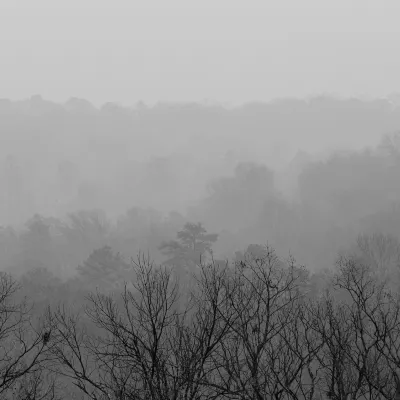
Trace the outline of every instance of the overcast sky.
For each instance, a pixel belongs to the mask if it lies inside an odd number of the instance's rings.
[[[264,100],[284,96],[305,96],[325,92],[343,95],[383,96],[400,90],[400,0],[143,0],[0,0],[0,98],[22,99],[38,93],[49,100],[64,101],[73,96],[86,98],[97,105],[111,100],[130,106],[141,100],[150,103],[160,100],[182,101],[208,99],[232,103],[239,103],[250,100]]]

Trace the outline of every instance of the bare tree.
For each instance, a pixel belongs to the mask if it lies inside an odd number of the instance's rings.
[[[371,266],[362,262],[356,257],[345,258],[341,257],[337,263],[337,272],[333,280],[333,288],[336,292],[334,297],[329,293],[315,305],[314,310],[313,328],[321,337],[324,344],[317,357],[320,368],[320,388],[330,398],[340,400],[349,398],[353,400],[366,398],[377,399],[381,397],[392,398],[394,387],[392,371],[393,366],[383,348],[393,334],[398,321],[396,306],[393,302],[384,282],[378,280]]]
[[[0,272],[0,398],[15,397],[23,392],[30,393],[34,390],[37,399],[53,399],[52,389],[54,382],[53,377],[45,372],[49,361],[49,351],[52,345],[50,338],[52,333],[51,326],[47,326],[31,314],[32,308],[25,299],[20,302],[15,301],[15,296],[20,287],[11,276]]]
[[[51,372],[51,370],[44,369],[38,370],[31,374],[26,375],[20,379],[17,385],[15,385],[9,398],[16,400],[63,400],[63,387],[58,381],[56,375]]]
[[[256,252],[247,252],[242,260],[238,261],[231,278],[234,288],[229,297],[229,307],[237,314],[232,323],[229,335],[223,340],[218,360],[220,393],[228,398],[247,399],[263,399],[271,397],[278,399],[288,396],[296,397],[297,390],[295,382],[300,382],[302,373],[310,361],[310,356],[305,349],[307,343],[303,342],[297,346],[290,347],[296,340],[304,340],[291,334],[288,329],[301,322],[293,317],[299,309],[303,295],[299,289],[304,277],[303,270],[295,265],[293,259],[287,264],[282,263],[271,248],[265,247]]]
[[[79,315],[68,314],[65,310],[58,309],[55,314],[58,326],[57,332],[60,343],[54,353],[61,365],[60,372],[72,380],[76,386],[92,399],[98,399],[102,395],[115,399],[121,399],[128,395],[134,398],[160,398],[170,389],[165,372],[168,356],[168,336],[171,332],[170,327],[175,323],[178,316],[177,307],[178,294],[177,287],[171,280],[169,270],[156,268],[150,261],[140,257],[134,265],[137,280],[133,284],[135,290],[131,291],[126,287],[118,300],[98,292],[88,295],[89,304],[84,313],[99,334],[89,333],[84,325],[80,324],[82,320]]]
[[[230,328],[236,315],[234,310],[229,310],[228,266],[222,267],[218,264],[202,265],[189,296],[180,296],[178,285],[169,268],[155,266],[149,259],[139,256],[137,261],[133,262],[136,279],[132,283],[133,291],[126,288],[119,298],[97,292],[88,296],[89,303],[83,317],[60,308],[54,312],[53,318],[57,321],[57,343],[52,350],[59,363],[58,372],[71,380],[81,391],[94,400],[106,396],[111,399],[192,399],[209,398],[215,391],[212,386],[215,367],[212,360]],[[89,332],[90,322],[95,330]],[[88,320],[83,324],[84,315]]]
[[[176,336],[180,342],[175,342],[171,347],[180,353],[179,364],[182,369],[183,379],[181,392],[178,398],[187,399],[214,399],[221,395],[220,381],[222,376],[217,359],[223,348],[223,343],[229,336],[232,326],[238,318],[236,311],[231,306],[231,297],[235,290],[235,282],[231,280],[231,273],[228,263],[213,262],[200,265],[200,272],[197,276],[193,276],[195,283],[192,288],[189,305],[184,323],[177,325],[180,331]]]
[[[351,321],[351,317],[347,307],[340,304],[336,304],[332,298],[328,296],[314,306],[312,329],[317,332],[323,345],[317,354],[318,366],[318,389],[329,398],[337,400],[342,400],[347,399],[349,395],[360,392],[364,388],[365,378],[364,374],[359,374],[357,368],[353,363],[352,354],[352,346],[355,339],[355,335]]]
[[[276,368],[273,370],[275,378],[282,391],[276,397],[281,397],[293,399],[303,399],[312,400],[317,393],[318,389],[319,379],[317,357],[324,343],[322,338],[312,328],[312,313],[310,313],[310,308],[311,300],[306,300],[308,301],[296,303],[292,310],[292,314],[288,324],[285,324],[284,328],[280,334],[278,340],[279,345],[271,349],[270,359],[276,361]]]

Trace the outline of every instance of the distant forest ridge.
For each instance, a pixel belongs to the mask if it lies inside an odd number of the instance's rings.
[[[378,149],[383,137],[400,131],[400,96],[392,95],[385,99],[370,100],[350,98],[344,99],[328,95],[317,96],[306,99],[282,99],[265,103],[255,102],[232,108],[213,103],[159,103],[151,107],[139,102],[133,109],[107,102],[99,110],[86,100],[73,98],[61,105],[37,95],[25,100],[15,101],[0,98],[0,131],[1,135],[0,158],[0,220],[2,225],[22,224],[36,213],[49,216],[61,216],[83,209],[102,209],[114,219],[132,207],[152,208],[166,214],[173,210],[184,214],[210,196],[209,189],[215,190],[215,180],[229,186],[225,179],[241,182],[235,171],[238,165],[250,163],[273,171],[273,187],[275,192],[282,192],[288,201],[301,199],[298,179],[306,165],[318,160],[326,160],[339,151],[362,152],[366,149]],[[339,166],[325,168],[330,171],[329,184],[339,167],[345,178],[357,168],[346,160]],[[353,154],[352,159],[363,171],[365,162],[372,168],[378,161],[359,154]],[[313,193],[314,178],[310,178],[306,193]],[[359,179],[357,175],[349,186],[353,188]],[[318,163],[314,171],[322,170]],[[326,178],[320,177],[320,187]]]
[[[277,108],[283,108],[288,107],[288,111],[303,111],[308,108],[314,109],[321,107],[328,109],[368,109],[372,108],[390,111],[397,111],[400,107],[400,93],[393,93],[384,98],[368,99],[364,99],[353,97],[349,98],[323,94],[308,97],[303,99],[292,97],[277,98],[270,101],[260,101],[246,102],[239,106],[232,106],[227,103],[214,101],[184,102],[169,102],[161,101],[151,106],[140,101],[133,107],[124,106],[118,102],[110,102],[104,103],[101,107],[97,107],[88,100],[76,97],[72,97],[64,103],[56,102],[44,99],[41,95],[34,95],[29,98],[14,101],[6,98],[0,98],[0,113],[14,112],[32,115],[40,115],[56,111],[61,111],[85,113],[113,112],[124,111],[133,113],[146,110],[150,111],[171,110],[176,109],[187,110],[199,108],[204,109],[217,109],[229,111],[260,111]]]

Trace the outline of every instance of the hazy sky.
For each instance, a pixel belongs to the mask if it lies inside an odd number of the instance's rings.
[[[171,100],[176,101],[209,99],[234,103],[250,100],[266,100],[282,96],[305,96],[323,92],[351,95],[384,96],[400,89],[400,2],[395,0],[145,0],[0,0],[0,96],[19,100],[37,93],[50,100],[64,101],[73,96],[86,98],[98,105],[106,101],[117,101],[131,106],[141,99],[151,103],[158,100]]]

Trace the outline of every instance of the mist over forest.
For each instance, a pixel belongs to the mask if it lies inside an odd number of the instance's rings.
[[[230,109],[217,104],[175,104],[161,103],[149,108],[141,102],[133,109],[108,102],[98,110],[86,100],[73,98],[61,105],[33,95],[30,99],[13,102],[5,99],[0,102],[0,130],[2,134],[0,188],[0,220],[5,232],[10,229],[19,237],[30,234],[29,225],[35,215],[54,227],[49,240],[56,240],[61,225],[70,226],[72,220],[96,213],[108,224],[106,237],[97,239],[96,245],[112,243],[129,256],[139,250],[156,252],[161,240],[169,236],[185,221],[202,222],[207,229],[221,235],[214,249],[219,258],[229,257],[246,244],[268,242],[285,252],[291,251],[314,271],[329,264],[341,245],[345,245],[361,231],[372,229],[379,214],[389,219],[400,193],[397,185],[396,140],[388,150],[384,145],[400,128],[400,109],[394,100],[384,99],[369,101],[322,96],[308,99],[283,99],[268,103],[253,103]],[[15,244],[15,253],[2,260],[2,268],[30,268],[19,259],[22,243]],[[49,264],[43,260],[45,268],[68,268],[72,274],[81,258],[70,262],[61,258]],[[375,228],[398,235],[379,217],[381,224]],[[84,259],[93,250],[90,246],[81,254]],[[129,242],[124,246],[118,238],[122,236]]]
[[[22,343],[17,353],[0,349],[0,393],[4,398],[37,399],[270,399],[391,399],[397,388],[393,373],[400,364],[398,336],[400,292],[400,102],[397,97],[369,100],[323,95],[306,99],[285,98],[266,103],[248,103],[233,108],[213,103],[159,103],[151,107],[141,102],[134,109],[108,102],[98,109],[84,99],[72,98],[61,105],[36,96],[20,101],[0,100],[0,257],[2,290],[0,340]],[[28,388],[38,390],[38,397],[22,397]],[[11,294],[17,300],[12,311],[6,311]],[[38,317],[35,328],[25,329]]]

